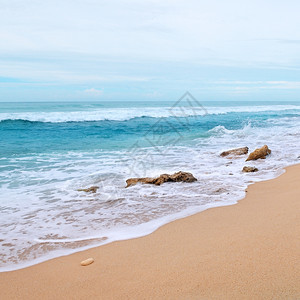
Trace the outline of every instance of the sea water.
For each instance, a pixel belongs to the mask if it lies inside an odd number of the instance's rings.
[[[143,101],[60,103],[0,103],[0,271],[14,270],[49,259],[118,240],[147,235],[167,222],[202,211],[208,208],[233,204],[244,197],[245,189],[249,184],[278,176],[282,173],[284,167],[300,162],[300,102],[199,102],[190,95],[186,95],[179,101],[148,102]],[[166,183],[160,186],[140,184],[126,188],[126,179],[133,177],[149,177],[179,171],[191,172],[198,180],[193,183]],[[273,152],[267,159],[245,162],[246,156],[230,159],[218,156],[222,151],[234,148],[248,146],[251,152],[266,143]],[[259,171],[255,173],[242,173],[245,165],[258,167]],[[99,187],[96,193],[88,193],[77,190],[93,186]]]

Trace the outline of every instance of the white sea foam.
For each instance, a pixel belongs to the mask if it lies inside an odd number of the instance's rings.
[[[97,121],[107,120],[116,121],[123,121],[141,117],[151,117],[155,118],[168,117],[182,117],[198,115],[213,114],[219,115],[220,114],[226,114],[232,112],[257,112],[290,110],[291,112],[296,109],[299,113],[300,106],[294,105],[266,105],[262,106],[244,106],[222,107],[205,107],[207,108],[199,107],[151,107],[139,108],[135,107],[127,108],[106,108],[90,110],[62,112],[22,112],[0,113],[0,121],[7,120],[24,120],[36,122],[49,122],[53,123],[70,122]]]

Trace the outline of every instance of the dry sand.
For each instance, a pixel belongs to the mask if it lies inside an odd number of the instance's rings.
[[[131,240],[118,242],[71,255],[55,259],[25,269],[0,274],[0,299],[7,299],[300,299],[300,165],[287,168],[287,173],[274,180],[258,183],[249,187],[246,198],[236,205],[211,209],[189,217],[165,225],[149,236]],[[96,262],[83,268],[79,262],[92,256]]]

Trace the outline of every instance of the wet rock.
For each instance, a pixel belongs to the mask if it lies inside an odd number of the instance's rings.
[[[231,156],[242,155],[247,154],[249,149],[248,147],[241,147],[243,148],[230,149],[232,150],[225,151],[220,154],[221,157]]]
[[[190,173],[180,171],[171,175],[167,174],[163,174],[158,177],[154,178],[147,177],[145,178],[131,178],[126,180],[127,185],[126,188],[132,185],[134,185],[140,182],[141,183],[150,184],[161,185],[162,183],[169,182],[193,182],[198,180]]]
[[[93,263],[94,261],[94,259],[93,258],[89,258],[81,262],[81,266],[87,266]]]
[[[84,189],[79,189],[76,191],[81,191],[89,193],[96,193],[99,188],[98,186],[94,186]]]
[[[243,170],[241,171],[246,172],[256,172],[259,170],[255,167],[244,166]]]
[[[247,161],[261,159],[265,159],[267,155],[268,155],[272,152],[271,151],[268,147],[269,146],[265,145],[264,146],[260,148],[255,150],[254,152],[250,153],[249,157],[245,160]]]
[[[214,191],[214,194],[221,194],[226,192],[227,191],[223,188],[218,188],[218,189]]]
[[[148,178],[130,178],[126,180],[127,185],[126,188],[132,185],[134,185],[138,183],[138,182],[152,184],[150,183],[154,183],[154,178],[150,178],[146,177]]]

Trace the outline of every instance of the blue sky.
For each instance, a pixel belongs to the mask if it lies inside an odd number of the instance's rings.
[[[175,100],[187,90],[200,99],[205,100],[300,100],[300,1],[296,0],[279,1],[275,0],[246,1],[221,0],[199,1],[164,0],[123,1],[69,0],[0,0],[0,101],[35,101],[134,100]]]

